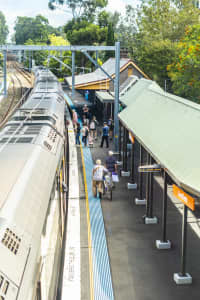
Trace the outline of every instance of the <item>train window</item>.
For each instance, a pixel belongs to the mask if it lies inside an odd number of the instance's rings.
[[[4,278],[1,274],[0,277],[0,289],[2,285],[3,284]]]
[[[33,139],[34,138],[26,137],[20,137],[22,138],[18,138],[16,141],[16,143],[31,143]]]
[[[18,251],[21,240],[16,234],[7,228],[3,237],[1,241],[4,245],[5,246],[12,252],[16,255]]]

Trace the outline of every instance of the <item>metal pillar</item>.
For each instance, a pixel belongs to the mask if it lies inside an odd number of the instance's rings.
[[[96,52],[96,59],[95,57],[96,62],[97,66],[96,64],[96,70],[98,68],[97,64],[98,66],[98,59],[99,55],[98,54],[98,49]]]
[[[119,141],[118,143],[119,136],[118,138],[119,132],[119,121],[118,117],[119,103],[119,90],[120,72],[120,42],[116,42],[115,45],[115,74],[114,87],[115,93],[114,112],[114,139],[115,151],[119,151],[118,150]]]
[[[149,198],[150,194],[149,190],[150,186],[150,173],[147,173],[146,176],[147,176],[146,183],[146,213],[145,217],[149,217],[150,203],[150,196]],[[147,153],[147,165],[150,164],[150,155],[151,154]]]
[[[4,59],[3,60],[4,77],[4,96],[7,96],[7,68],[6,64],[7,60],[7,52],[5,49],[3,52]]]
[[[122,154],[123,158],[122,165],[124,171],[125,169],[125,146],[126,140],[125,142],[126,136],[126,129],[127,128],[123,127],[123,153]]]
[[[151,218],[153,218],[153,175],[152,171],[149,175],[149,183],[150,187],[149,192],[149,209],[148,216]],[[150,155],[150,164],[153,164],[153,159]]]
[[[62,70],[62,63],[60,63],[60,73]],[[62,51],[60,51],[60,57],[62,61]]]
[[[170,249],[171,247],[171,243],[166,237],[166,231],[167,213],[167,189],[168,179],[168,175],[164,170],[164,182],[163,195],[163,199],[162,216],[162,239],[160,240],[156,240],[156,247],[161,250],[164,249]]]
[[[121,137],[122,137],[121,133],[122,125],[121,127],[121,122],[119,122],[119,154],[118,159],[120,162],[122,158],[121,151],[122,150],[121,143]]]
[[[164,172],[164,182],[163,199],[163,204],[162,221],[162,242],[167,242],[166,235],[166,229],[167,213],[167,180],[168,176],[166,172]]]
[[[31,70],[31,52],[29,50],[29,73]]]
[[[134,167],[135,163],[134,158],[134,143],[132,143],[131,156],[131,174],[130,175],[131,183],[134,183]]]
[[[75,91],[75,87],[74,89],[75,83],[75,51],[72,51],[72,99],[74,99]]]
[[[186,258],[187,242],[187,216],[188,208],[185,204],[184,207],[183,219],[182,230],[182,241],[181,258],[181,276],[186,276],[186,271],[185,273],[186,267]]]
[[[139,194],[140,200],[143,199],[143,173],[141,172],[139,172]],[[140,145],[140,166],[143,165],[144,161],[144,150],[141,144]]]
[[[124,126],[124,130],[123,145],[123,171],[127,172],[128,168],[127,170],[127,162],[128,158],[127,151],[127,142],[128,132],[126,128]]]

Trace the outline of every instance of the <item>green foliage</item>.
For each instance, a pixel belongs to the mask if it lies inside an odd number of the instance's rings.
[[[108,5],[108,0],[49,0],[49,7],[50,9],[54,9],[59,5],[63,6],[64,4],[69,10],[70,8],[73,16],[73,19],[85,18],[86,19],[89,21],[94,21],[95,15],[98,10],[103,8]]]
[[[40,15],[39,15],[34,18],[28,17],[17,17],[15,28],[15,38],[16,44],[23,44],[30,39],[36,43],[41,42],[46,42],[49,34],[59,34],[58,30],[49,25],[48,19]]]
[[[7,27],[5,17],[1,11],[0,12],[0,44],[4,44],[6,43],[6,39],[9,31],[8,30],[8,25]]]
[[[168,73],[173,83],[173,89],[175,93],[179,95],[190,99],[196,102],[200,103],[200,75],[199,77],[200,71],[200,25],[187,26],[184,38],[178,43],[177,50],[177,55],[174,59],[172,64],[168,65],[167,70],[168,68]]]
[[[121,42],[120,43],[122,48],[128,48],[130,53],[133,46],[134,43],[135,45],[135,36],[137,31],[136,16],[136,11],[132,6],[128,5],[127,7],[126,5],[126,12],[125,16],[120,18],[119,23],[119,24],[115,30],[116,40]]]
[[[67,23],[64,29],[66,33],[67,38],[72,45],[84,45],[86,44],[91,45],[101,43],[104,41],[107,33],[107,28],[101,28],[100,26],[90,23],[85,20],[81,20],[77,21],[76,20],[72,20]]]
[[[137,20],[136,32],[132,34],[131,45],[128,42],[129,49],[131,56],[138,64],[151,78],[155,80],[163,87],[165,80],[169,80],[167,69],[167,65],[172,63],[177,54],[177,44],[184,35],[185,28],[189,25],[195,24],[199,22],[200,11],[194,7],[191,1],[187,0],[178,1],[172,0],[143,0],[137,14]]]
[[[109,23],[108,26],[107,36],[106,43],[107,46],[113,46],[115,44],[115,40],[113,27],[111,23]],[[114,56],[114,52],[112,51],[106,51],[105,56],[105,60],[109,59],[109,58]]]

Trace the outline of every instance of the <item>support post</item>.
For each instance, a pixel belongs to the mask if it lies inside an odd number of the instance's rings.
[[[186,284],[191,284],[192,282],[192,277],[187,273],[186,272],[186,259],[187,241],[187,216],[188,208],[185,204],[184,207],[183,219],[182,230],[182,240],[181,259],[181,272],[179,273],[175,273],[174,276],[174,280],[177,284],[181,285]]]
[[[98,59],[99,55],[98,54],[98,49],[96,52],[96,59],[95,57],[96,65],[96,70],[98,67]]]
[[[137,184],[135,182],[134,172],[135,166],[135,160],[134,155],[135,153],[134,148],[135,150],[134,145],[134,143],[130,144],[132,145],[131,150],[131,164],[130,179],[130,183],[127,184],[128,189],[135,189],[137,188]]]
[[[6,64],[7,60],[7,50],[4,50],[3,52],[4,58],[3,62],[4,76],[4,96],[7,96],[7,68]]]
[[[186,267],[186,258],[187,242],[187,216],[188,208],[185,204],[184,207],[183,219],[182,232],[182,242],[181,259],[181,276],[185,276],[186,275],[185,271]]]
[[[144,220],[145,224],[157,224],[158,222],[157,217],[153,217],[153,174],[151,173],[147,173],[146,191],[146,216],[145,214]],[[152,162],[152,158],[150,154],[148,152],[147,155],[147,164],[151,164]]]
[[[154,181],[153,177],[153,173],[152,171],[149,175],[149,182],[150,186],[149,193],[149,213],[148,211],[149,218],[153,218],[153,185]],[[150,155],[150,164],[153,164],[153,159]]]
[[[122,159],[121,151],[122,149],[121,145],[122,147],[121,142],[121,137],[122,137],[121,133],[122,125],[121,127],[121,122],[119,122],[119,142],[118,140],[119,144],[119,155],[118,159],[120,163]]]
[[[74,99],[75,91],[75,51],[72,51],[72,99]]]
[[[62,70],[62,63],[60,61],[60,73]],[[60,60],[62,60],[62,51],[60,51]]]
[[[120,42],[116,42],[115,45],[115,72],[114,89],[115,93],[114,112],[114,142],[115,150],[117,153],[119,142],[118,143],[119,135],[119,121],[118,117],[119,105],[119,90],[120,72]]]
[[[162,218],[162,240],[156,240],[156,247],[161,250],[164,249],[170,249],[171,247],[171,243],[166,237],[167,213],[167,189],[168,175],[164,170],[164,182],[163,197],[163,201]]]
[[[139,172],[139,199],[137,198],[135,198],[135,204],[138,205],[146,205],[146,201],[145,197],[143,200],[143,175],[144,177],[143,173]],[[140,166],[144,164],[144,149],[140,143],[140,159],[139,164]]]

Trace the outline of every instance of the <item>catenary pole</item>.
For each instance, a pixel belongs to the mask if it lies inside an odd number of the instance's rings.
[[[115,45],[115,74],[114,89],[115,93],[114,112],[114,141],[115,151],[118,151],[119,147],[119,121],[118,117],[119,107],[119,90],[120,72],[120,42],[116,42]]]

